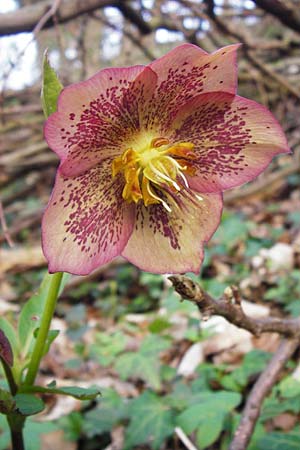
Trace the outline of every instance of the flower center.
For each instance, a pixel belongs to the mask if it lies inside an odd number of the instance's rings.
[[[171,144],[167,138],[159,137],[151,140],[150,144],[139,150],[135,150],[131,148],[126,149],[121,156],[114,158],[112,165],[112,176],[114,177],[119,173],[124,174],[125,183],[122,195],[126,201],[138,203],[141,199],[146,207],[152,204],[162,203],[167,210],[171,211],[168,205],[161,196],[161,192],[179,192],[184,186],[188,188],[188,184],[186,179],[185,174],[194,175],[195,171],[192,164],[192,160],[197,156],[193,151],[195,145],[190,142],[181,142]]]

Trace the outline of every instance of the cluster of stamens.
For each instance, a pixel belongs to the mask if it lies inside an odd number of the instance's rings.
[[[193,153],[194,144],[187,142],[171,143],[165,138],[159,137],[151,140],[150,144],[139,150],[135,150],[131,147],[126,149],[121,156],[114,158],[112,166],[112,174],[114,178],[119,173],[123,174],[125,183],[122,195],[127,202],[132,202],[137,203],[142,200],[146,207],[153,204],[162,203],[165,208],[170,212],[170,207],[160,196],[160,191],[175,193],[179,191],[184,187],[189,188],[185,174],[193,175],[195,170],[191,161],[197,156]]]

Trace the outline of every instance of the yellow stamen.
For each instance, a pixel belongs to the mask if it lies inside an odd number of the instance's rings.
[[[123,174],[125,183],[122,194],[123,198],[128,202],[138,203],[141,199],[145,206],[161,203],[169,213],[171,209],[165,200],[166,195],[178,192],[183,188],[188,188],[188,182],[183,172],[192,175],[196,172],[192,162],[196,156],[194,152],[194,145],[190,142],[180,142],[172,144],[167,138],[162,137],[158,137],[150,140],[149,144],[139,147],[135,150],[131,147],[127,148],[122,155],[115,158],[112,164],[112,176],[114,177],[118,174]]]

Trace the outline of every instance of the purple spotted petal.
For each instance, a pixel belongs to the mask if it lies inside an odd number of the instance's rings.
[[[141,269],[152,273],[178,273],[193,272],[198,273],[204,256],[203,244],[210,239],[219,224],[222,210],[222,194],[209,194],[201,195],[202,199],[198,199],[193,193],[180,192],[177,197],[178,204],[166,198],[172,210],[171,214],[160,204],[146,208],[139,203],[136,212],[136,223],[132,234],[122,254],[127,259]]]
[[[236,62],[237,50],[241,44],[231,45],[220,49],[210,55],[195,45],[189,44],[184,44],[172,50],[164,56],[156,60],[150,64],[151,69],[156,72],[158,79],[158,83],[155,95],[155,100],[152,111],[152,127],[155,129],[160,126],[166,126],[171,123],[179,108],[188,100],[200,94],[215,91],[222,91],[235,94],[237,89],[237,67]]]
[[[124,95],[132,84],[133,80],[143,71],[144,66],[134,66],[129,68],[118,68],[102,70],[88,80],[74,84],[64,89],[59,96],[58,105],[58,111],[51,115],[46,122],[44,132],[46,140],[50,148],[57,153],[62,162],[61,171],[68,176],[73,176],[78,174],[98,163],[102,159],[118,156],[122,151],[123,144],[132,132],[132,123],[130,115],[122,104]]]
[[[132,232],[134,221],[134,206],[125,203],[122,197],[123,182],[119,177],[112,181],[111,172],[111,161],[107,160],[99,165],[74,178],[66,178],[58,170],[54,189],[43,219],[42,228],[43,248],[45,255],[49,262],[49,272],[64,271],[79,275],[86,275],[96,268],[110,261],[122,252]]]
[[[196,174],[188,179],[190,187],[200,192],[219,192],[240,185],[253,179],[265,169],[275,155],[289,152],[288,144],[280,125],[266,108],[256,102],[240,97],[221,92],[198,96],[185,104],[178,113],[170,131],[171,138],[174,142],[182,140],[194,143],[197,158],[194,162]]]

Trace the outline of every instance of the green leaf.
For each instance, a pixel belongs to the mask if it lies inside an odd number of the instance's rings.
[[[132,401],[129,409],[131,420],[126,432],[125,443],[125,450],[130,449],[135,446],[146,443],[154,450],[158,450],[165,439],[173,433],[174,427],[173,414],[169,407],[163,403],[162,399],[149,391],[145,391],[142,395]]]
[[[51,383],[48,387],[36,386],[23,386],[20,388],[20,392],[25,393],[37,393],[52,394],[65,395],[73,397],[80,400],[93,400],[102,393],[96,388],[85,388],[74,386],[67,386],[62,388],[52,387]]]
[[[274,433],[269,433],[265,435],[260,439],[258,440],[257,445],[257,450],[268,450],[266,449],[275,450],[299,450],[300,444],[300,434],[296,433],[292,433],[286,434],[288,433],[272,432]]]
[[[245,241],[248,235],[248,232],[254,227],[254,223],[249,221],[245,220],[242,215],[231,214],[233,215],[224,215],[220,226],[214,236],[214,240],[217,242],[220,242],[224,244],[228,250],[232,249],[239,241]]]
[[[245,356],[241,365],[236,369],[229,374],[222,377],[221,382],[223,386],[227,389],[232,388],[239,390],[247,385],[248,381],[250,377],[259,373],[263,371],[271,357],[271,354],[267,352],[259,350],[253,350]]]
[[[200,449],[204,449],[212,444],[217,440],[221,433],[223,429],[225,414],[217,411],[209,411],[207,415],[207,419],[203,421],[197,431],[196,436],[196,442]]]
[[[168,395],[164,397],[166,403],[175,409],[180,410],[186,409],[189,405],[194,395],[194,394],[189,386],[181,380],[177,382],[173,385],[173,387],[172,392]]]
[[[156,335],[149,335],[143,342],[138,352],[128,352],[119,356],[115,365],[115,368],[120,375],[122,379],[127,379],[130,377],[139,378],[147,382],[152,387],[155,389],[160,389],[161,385],[160,373],[161,365],[158,353],[163,350],[169,348],[171,342]]]
[[[261,421],[265,421],[277,416],[286,411],[291,412],[297,414],[300,412],[300,395],[287,399],[283,401],[277,398],[267,398],[264,403],[263,406],[260,418]]]
[[[218,415],[221,414],[225,415],[234,409],[241,402],[241,395],[235,392],[220,391],[218,392],[202,392],[197,398],[197,404],[195,404],[186,409],[183,413],[178,416],[177,423],[187,434],[189,434],[196,430],[202,424],[207,422],[208,417],[213,422],[218,420]]]
[[[120,356],[117,361],[115,367],[121,378],[125,380],[131,377],[135,378],[139,378],[145,381],[152,387],[157,390],[161,388],[160,373],[160,363],[158,359],[154,357],[148,357],[141,353],[129,352]]]
[[[23,393],[18,393],[14,398],[16,406],[16,408],[22,415],[27,416],[36,414],[40,412],[44,409],[44,405],[43,401],[39,398],[31,394]]]
[[[102,394],[101,402],[98,408],[92,410],[87,412],[84,419],[83,426],[83,430],[89,438],[93,437],[93,436],[102,434],[102,433],[111,431],[114,426],[122,419],[128,416],[128,410],[126,406],[122,397],[116,392],[112,389],[106,389]]]
[[[43,79],[42,90],[41,94],[43,110],[46,117],[47,117],[51,114],[56,111],[57,107],[57,103],[58,97],[63,87],[58,78],[55,72],[51,67],[48,60],[47,51],[44,56],[43,65]]]
[[[95,336],[95,343],[91,345],[91,354],[101,365],[106,367],[113,363],[119,354],[125,350],[128,339],[126,335],[122,331],[118,331],[112,334],[104,333],[97,333]]]
[[[52,275],[47,273],[44,278],[37,293],[30,298],[27,302],[22,309],[19,317],[18,328],[18,332],[19,342],[22,343],[22,355],[24,359],[30,354],[34,340],[34,331],[39,328],[41,316],[43,311],[49,287],[50,287],[51,279]],[[61,293],[66,283],[69,278],[69,274],[64,274],[61,285],[60,291]]]
[[[300,393],[300,382],[294,378],[290,376],[284,379],[279,385],[279,391],[283,397],[288,398],[294,397],[299,395]]]

